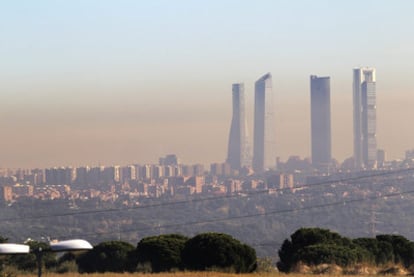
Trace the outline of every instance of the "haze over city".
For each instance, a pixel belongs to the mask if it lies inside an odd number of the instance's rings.
[[[33,1],[5,2],[0,4],[0,25],[2,29],[0,40],[0,124],[1,128],[0,167],[44,167],[60,165],[119,164],[154,162],[166,154],[175,153],[186,163],[223,162],[226,156],[232,108],[232,83],[245,83],[246,105],[249,132],[253,130],[253,106],[254,82],[267,72],[272,72],[275,103],[275,131],[277,156],[286,159],[291,155],[310,156],[310,75],[331,77],[332,156],[340,161],[352,156],[352,68],[362,66],[376,67],[377,121],[377,147],[384,149],[390,159],[403,158],[405,150],[414,148],[414,133],[407,123],[414,116],[412,108],[414,85],[410,80],[414,67],[413,39],[410,35],[414,26],[412,19],[413,1],[349,1],[333,4],[328,1],[212,1],[204,3],[193,1]]]

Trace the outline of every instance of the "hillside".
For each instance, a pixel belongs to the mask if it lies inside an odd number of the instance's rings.
[[[277,257],[277,251],[283,242],[292,232],[301,227],[312,227],[316,226],[339,232],[348,237],[372,237],[377,234],[400,234],[414,241],[413,227],[414,217],[414,197],[412,193],[412,176],[393,176],[393,178],[380,178],[310,186],[296,190],[266,191],[257,191],[238,195],[203,198],[174,199],[168,198],[142,199],[138,206],[126,206],[123,198],[113,202],[103,202],[95,200],[76,200],[76,209],[72,209],[74,201],[60,200],[43,201],[31,199],[22,200],[9,206],[0,207],[2,222],[0,229],[0,235],[14,242],[20,242],[30,238],[41,240],[48,237],[54,239],[85,238],[93,243],[120,239],[135,244],[143,237],[165,233],[179,233],[190,236],[209,231],[227,233],[252,246],[256,249],[259,256]]]

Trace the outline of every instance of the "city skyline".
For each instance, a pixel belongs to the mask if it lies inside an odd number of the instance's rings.
[[[127,0],[120,3],[104,0],[59,2],[47,0],[43,1],[4,2],[0,4],[0,25],[4,27],[0,41],[0,125],[1,129],[0,168],[27,168],[78,165],[153,163],[166,154],[175,152],[186,164],[221,162],[226,159],[232,98],[228,87],[233,83],[244,82],[246,113],[249,129],[249,137],[253,139],[254,83],[263,72],[271,72],[273,77],[276,156],[285,161],[290,155],[311,156],[309,74],[331,77],[332,157],[340,161],[353,156],[352,67],[373,66],[377,69],[376,98],[376,128],[377,148],[386,150],[387,159],[403,158],[405,150],[414,148],[414,132],[403,123],[413,116],[414,88],[411,77],[414,55],[414,39],[408,36],[413,26],[411,13],[414,3],[406,1],[351,1],[327,4],[322,0],[293,2],[262,0],[260,4],[233,0],[202,3],[187,1],[178,3],[162,0],[140,2]]]
[[[373,163],[376,163],[377,152],[376,141],[374,144],[375,151],[370,151],[368,136],[372,136],[376,139],[375,131],[376,121],[376,99],[375,94],[376,72],[375,68],[369,67],[353,68],[353,83],[360,87],[357,89],[358,97],[354,96],[354,100],[359,98],[360,103],[354,105],[354,111],[358,109],[355,108],[358,104],[361,111],[359,116],[361,138],[360,145],[361,164],[359,167],[356,159],[356,168],[363,168],[368,161],[372,162],[370,168],[374,168]],[[239,132],[245,134],[245,138],[239,141],[244,145],[240,152],[240,168],[244,166],[249,166],[252,161],[250,149],[251,144],[249,140],[247,119],[245,115],[244,83],[237,83],[232,85],[233,99],[233,114],[230,127],[230,133],[228,141],[228,148],[227,159],[223,160],[230,163],[230,148],[240,144],[240,143],[233,144],[231,139],[234,129],[240,128]],[[273,95],[271,73],[267,73],[255,82],[255,99],[259,99],[260,104],[258,110],[261,118],[270,117],[275,110],[269,106],[267,109],[261,109],[266,105],[264,99],[265,94]],[[313,90],[328,97],[322,105],[325,111],[319,110],[319,118],[330,114],[330,77],[318,77],[315,75],[311,75],[311,95]],[[311,116],[311,133],[310,140],[311,156],[303,156],[303,158],[309,157],[313,162],[312,147],[312,95],[310,104]],[[155,164],[156,156],[151,162],[145,161],[134,161],[127,164]],[[330,131],[326,130],[323,141],[320,146],[325,143],[330,146],[330,142],[331,138],[327,138]],[[274,164],[272,159],[268,159],[266,168],[272,168]],[[274,128],[275,125],[269,121],[260,126],[268,125]],[[272,112],[266,116],[266,111],[270,109]],[[100,166],[105,164],[89,164],[95,166]],[[374,129],[373,133],[368,132],[369,129]],[[211,163],[223,161],[221,160],[211,161]],[[325,129],[331,122],[326,122]],[[87,163],[77,165],[87,166]],[[198,161],[194,161],[193,164],[198,164]],[[326,156],[329,154],[325,153],[321,156]],[[59,166],[72,166],[67,164]],[[274,100],[268,103],[274,104]],[[263,134],[265,129],[261,127]],[[264,167],[258,171],[264,171]],[[287,157],[296,156],[292,154]],[[280,156],[275,156],[275,160]],[[275,134],[274,129],[271,133]],[[109,162],[107,165],[114,164]],[[50,168],[57,166],[53,165]],[[260,95],[263,97],[256,97]],[[31,168],[37,168],[37,166]]]

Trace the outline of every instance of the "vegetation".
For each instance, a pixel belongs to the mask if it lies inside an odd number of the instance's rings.
[[[19,272],[35,272],[37,268],[37,254],[41,251],[43,265],[48,271],[63,273],[77,271],[81,273],[132,272],[162,272],[184,270],[210,270],[241,273],[252,272],[256,266],[256,257],[255,250],[228,235],[220,233],[204,233],[190,239],[178,234],[172,234],[148,237],[141,240],[136,247],[124,241],[113,241],[103,242],[97,245],[91,250],[79,254],[67,253],[58,259],[55,253],[51,252],[47,244],[30,241],[31,254],[2,256],[2,269],[6,266],[13,268]],[[4,270],[2,275],[11,275],[6,274]]]
[[[22,198],[10,205],[4,204],[0,205],[0,213],[4,219],[12,218],[17,220],[6,220],[0,226],[0,233],[8,237],[11,242],[25,241],[28,237],[39,238],[47,234],[57,238],[85,238],[84,234],[88,234],[87,239],[95,245],[103,241],[117,240],[121,236],[123,240],[136,245],[139,239],[164,233],[178,233],[189,236],[206,232],[227,233],[250,245],[254,245],[258,257],[270,257],[274,260],[278,259],[277,251],[285,239],[301,226],[319,226],[333,230],[340,230],[341,235],[349,237],[369,237],[374,233],[393,234],[397,232],[414,242],[414,235],[412,231],[414,219],[413,206],[414,194],[404,194],[404,198],[392,197],[376,199],[374,203],[370,201],[355,202],[344,205],[325,206],[324,204],[337,203],[360,197],[361,193],[367,197],[389,193],[394,187],[399,191],[408,191],[412,189],[412,179],[410,175],[398,181],[377,179],[362,180],[348,183],[324,186],[312,186],[305,190],[290,191],[286,190],[273,194],[259,193],[248,194],[235,197],[211,199],[207,201],[193,201],[207,196],[195,195],[186,198],[170,197],[164,196],[160,198],[140,198],[132,203],[126,195],[111,201],[102,201],[98,199],[68,199],[40,200]],[[178,202],[177,208],[171,208],[170,202]],[[273,211],[293,211],[286,213],[273,213]],[[244,216],[264,213],[263,216]],[[376,222],[373,231],[372,219]],[[192,222],[204,222],[201,224],[192,224]]]
[[[164,235],[148,237],[143,239],[138,243],[136,248],[126,242],[118,241],[105,242],[95,246],[93,250],[87,252],[79,256],[76,260],[79,268],[79,272],[89,273],[98,272],[131,272],[135,271],[152,272],[161,272],[179,270],[209,270],[213,269],[221,271],[232,271],[240,273],[245,272],[251,272],[255,269],[256,261],[256,255],[254,249],[244,244],[228,235],[219,233],[204,233],[196,236],[190,239],[184,236],[176,234]]]
[[[263,275],[275,273],[274,264],[268,259],[257,259],[255,249],[226,234],[209,232],[199,234],[191,238],[178,234],[171,234],[147,237],[142,239],[136,247],[124,241],[111,241],[103,242],[95,246],[93,250],[77,253],[67,253],[58,258],[56,254],[50,251],[47,244],[34,241],[27,242],[31,248],[31,253],[23,255],[0,256],[1,268],[3,277],[37,272],[37,255],[41,250],[43,266],[48,272],[61,273],[123,273],[127,272],[136,273],[187,272],[201,271],[235,273],[249,273],[256,270]],[[399,235],[379,235],[374,238],[362,238],[350,239],[328,229],[314,228],[300,228],[284,241],[279,251],[279,261],[277,265],[279,271],[287,273],[297,272],[306,273],[355,274],[359,273],[370,274],[376,273],[389,274],[408,274],[414,267],[414,243]],[[7,243],[7,238],[2,240]]]
[[[131,266],[131,253],[135,250],[134,246],[126,242],[120,241],[110,241],[101,243],[96,246],[91,250],[86,252],[77,259],[76,261],[79,268],[79,272],[84,273],[90,273],[97,272],[101,273],[106,272],[118,272],[133,271],[133,268]]]
[[[254,249],[246,245],[226,234],[212,233],[205,233],[196,236],[186,242],[185,246],[182,252],[182,257],[185,267],[186,268],[192,270],[212,270],[210,269],[226,270],[233,272],[241,273],[252,272],[256,267],[256,254]]]
[[[315,228],[301,228],[291,235],[291,240],[285,240],[279,252],[280,260],[277,265],[279,270],[283,272],[290,272],[291,270],[297,263],[302,262],[314,265],[325,263],[334,263],[342,266],[346,266],[358,262],[362,262],[362,257],[359,255],[360,253],[350,239],[343,237],[338,234],[325,229]]]
[[[151,272],[162,272],[171,271],[175,269],[183,269],[183,266],[181,258],[181,253],[188,238],[178,234],[171,234],[167,235],[153,236],[142,239],[138,244],[136,250],[136,257],[139,268],[145,268],[145,265],[148,265]]]
[[[375,238],[360,238],[352,240],[330,231],[326,229],[314,228],[301,228],[291,235],[291,240],[285,240],[279,252],[280,261],[277,264],[278,269],[283,272],[290,272],[295,270],[300,263],[312,266],[324,264],[335,264],[343,267],[347,267],[358,264],[368,264],[372,266],[379,266],[389,264],[397,265],[401,264],[408,269],[414,263],[414,243],[401,236],[391,235],[380,235]]]
[[[160,277],[241,277],[240,274],[233,273],[213,272],[181,272],[177,273],[159,273],[153,276]],[[88,277],[147,277],[152,276],[145,273],[103,273],[105,274],[99,273],[87,274]],[[47,277],[85,277],[85,274],[75,273],[58,274],[56,273],[47,273]],[[277,274],[272,274],[260,275],[260,277],[276,277],[281,275]],[[254,273],[250,274],[246,274],[242,275],[246,277],[258,277],[258,275]],[[33,274],[24,274],[25,277],[37,277],[37,275]],[[304,275],[293,275],[290,277],[307,277]],[[16,276],[15,274],[10,276]]]

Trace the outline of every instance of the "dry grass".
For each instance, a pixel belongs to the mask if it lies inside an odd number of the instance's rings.
[[[362,277],[360,276],[368,277],[375,276],[377,277],[381,275],[350,275],[328,274],[294,274],[272,273],[263,273],[241,274],[230,273],[208,272],[188,272],[166,273],[153,274],[133,273],[115,273],[93,274],[83,274],[71,273],[61,274],[49,273],[45,272],[42,276],[47,277],[334,277],[338,276],[347,277]],[[23,275],[29,277],[37,277],[37,275]],[[406,275],[399,275],[402,276],[408,276]]]
[[[287,274],[271,273],[273,274],[268,273],[258,274],[259,273],[245,274],[228,273],[210,272],[188,272],[166,273],[155,273],[151,274],[137,273],[106,273],[98,274],[96,273],[92,274],[88,274],[68,273],[64,274],[48,273],[47,272],[42,274],[43,277],[257,277],[261,276],[266,277],[280,277],[285,275],[287,277],[302,277],[294,274],[286,275]],[[26,277],[37,277],[37,275],[27,274],[29,275],[23,275]],[[307,274],[306,277],[310,277]],[[301,275],[304,277],[306,275]]]

